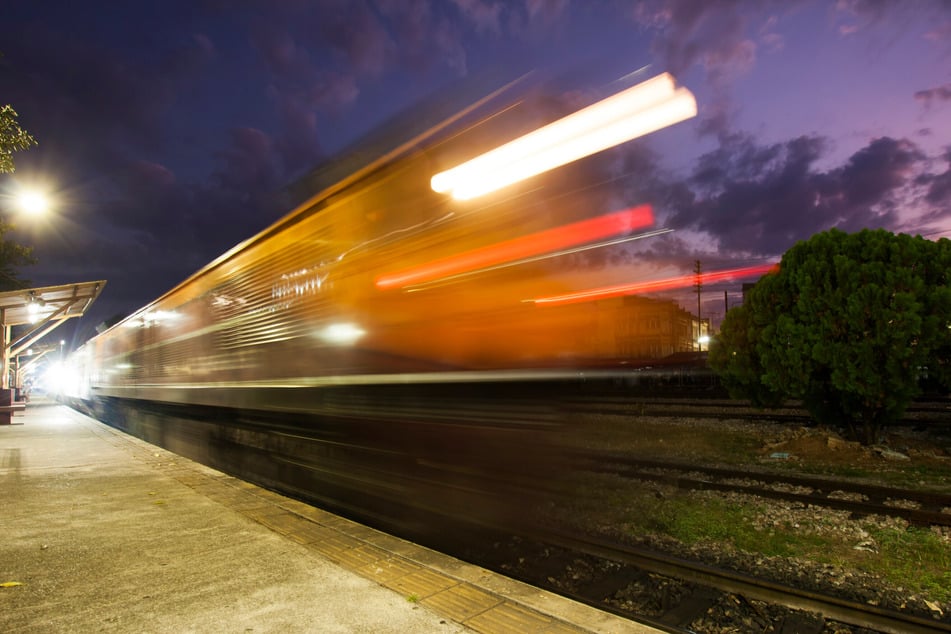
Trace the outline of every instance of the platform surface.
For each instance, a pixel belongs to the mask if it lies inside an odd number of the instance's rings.
[[[8,425],[0,425],[0,632],[241,632],[506,633],[649,632],[655,631],[435,552],[236,479],[122,433],[50,400],[32,403]]]

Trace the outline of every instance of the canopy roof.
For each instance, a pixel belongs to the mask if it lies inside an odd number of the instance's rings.
[[[105,280],[94,281],[0,292],[0,330],[3,342],[2,367],[0,371],[0,388],[10,388],[10,361],[33,344],[70,318],[82,316],[99,295],[106,284]],[[33,327],[13,341],[9,340],[10,332],[8,327],[29,324]]]
[[[107,281],[101,281],[84,282],[0,292],[0,326],[10,326],[28,324],[39,324],[53,319],[60,320],[82,316],[100,293]]]

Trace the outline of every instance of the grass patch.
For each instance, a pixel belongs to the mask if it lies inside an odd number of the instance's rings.
[[[705,542],[729,543],[739,551],[785,557],[800,556],[807,552],[820,551],[829,545],[827,540],[813,534],[776,529],[765,530],[757,527],[754,518],[763,511],[759,505],[744,505],[714,498],[702,498],[689,494],[646,503],[649,508],[642,508],[640,528],[672,537],[687,545]]]
[[[951,468],[936,467],[928,464],[903,464],[891,468],[881,463],[876,463],[868,467],[839,463],[797,462],[777,463],[774,469],[794,473],[841,478],[849,478],[855,480],[872,480],[886,486],[903,487],[912,489],[923,486],[942,490],[951,485]]]
[[[924,593],[939,601],[951,601],[951,545],[929,530],[912,527],[905,530],[870,528],[869,532],[879,547],[879,556],[868,561],[863,566],[871,572],[877,572],[895,583],[909,588],[916,592]]]
[[[677,541],[685,546],[726,544],[745,553],[798,559],[877,576],[885,582],[936,601],[951,602],[951,542],[928,530],[862,522],[861,527],[869,534],[860,538],[857,525],[845,526],[834,512],[770,512],[770,504],[756,499],[687,491],[628,480],[615,476],[578,473],[565,483],[565,503],[558,513],[568,525],[580,517],[593,526],[614,527],[639,538],[650,535]],[[911,452],[912,461],[888,462],[864,450],[837,451],[826,447],[824,438],[810,432],[794,438],[802,442],[790,451],[794,459],[769,461],[764,447],[774,438],[772,432],[755,432],[739,423],[703,424],[693,420],[684,425],[675,420],[602,415],[579,419],[572,446],[626,452],[631,455],[701,464],[751,466],[784,472],[821,475],[902,487],[941,490],[951,486],[951,464]],[[868,537],[873,544],[873,551],[855,548]]]
[[[603,502],[621,504],[617,518],[632,535],[639,536],[650,534],[671,537],[688,546],[699,544],[729,544],[739,551],[771,557],[797,558],[878,575],[895,585],[938,601],[951,601],[951,543],[928,530],[915,528],[883,528],[868,524],[863,526],[878,548],[878,553],[854,549],[857,537],[832,530],[836,521],[833,517],[825,524],[794,526],[787,524],[765,525],[762,517],[766,507],[755,502],[739,503],[690,492],[678,493],[661,498],[639,492],[628,492],[625,496],[615,489]]]

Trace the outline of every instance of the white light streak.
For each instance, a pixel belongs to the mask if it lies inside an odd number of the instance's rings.
[[[446,171],[434,175],[431,180],[433,190],[440,193],[449,193],[456,199],[465,200],[479,196],[671,125],[697,115],[695,97],[686,88],[676,88],[673,77],[665,73],[603,100]]]

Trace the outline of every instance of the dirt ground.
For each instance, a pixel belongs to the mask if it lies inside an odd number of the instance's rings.
[[[919,430],[899,428],[888,434],[884,443],[872,446],[864,446],[857,442],[844,439],[837,430],[821,427],[800,427],[786,429],[779,440],[765,442],[760,452],[761,461],[775,461],[785,459],[795,461],[798,465],[825,468],[832,471],[849,470],[898,474],[903,471],[909,471],[909,479],[919,476],[918,484],[951,484],[951,439]]]

